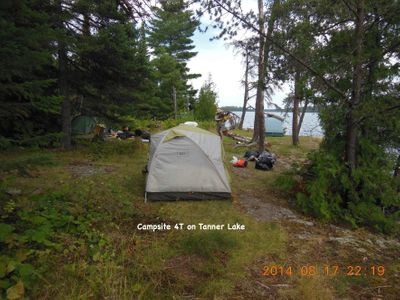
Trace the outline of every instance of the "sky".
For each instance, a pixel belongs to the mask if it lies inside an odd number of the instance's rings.
[[[192,38],[195,46],[194,50],[199,53],[187,63],[192,73],[197,73],[203,76],[199,78],[191,81],[195,89],[200,89],[201,86],[208,77],[210,73],[215,84],[216,84],[218,96],[218,106],[243,106],[243,101],[244,87],[240,84],[244,74],[244,68],[241,56],[237,54],[235,55],[233,47],[229,47],[225,44],[228,42],[221,40],[216,40],[210,41],[209,39],[218,33],[217,29],[211,30],[209,29],[206,33],[202,33],[197,30]],[[289,85],[285,85],[279,90],[275,90],[271,101],[282,107],[282,100],[286,97],[290,90]],[[257,1],[248,0],[243,2],[246,9],[251,9],[252,5],[256,5]],[[205,16],[201,19],[202,27],[208,26],[210,21]],[[246,37],[246,32],[238,35],[241,38]],[[254,106],[254,98],[249,101],[252,106]]]

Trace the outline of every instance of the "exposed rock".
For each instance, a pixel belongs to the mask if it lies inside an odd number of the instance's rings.
[[[307,221],[300,219],[292,219],[289,221],[305,225],[306,226],[314,226],[314,223],[309,221]]]
[[[385,249],[388,247],[385,245],[385,241],[382,239],[376,239],[376,243],[380,248]]]
[[[275,221],[285,219],[294,219],[298,216],[292,211],[286,208],[282,207],[269,203],[263,202],[255,198],[250,199],[248,197],[245,202],[241,200],[241,203],[249,214],[258,219],[266,221]]]
[[[358,245],[359,242],[360,241],[353,237],[348,236],[350,237],[330,237],[329,236],[328,241],[338,242],[340,244],[351,244]]]
[[[307,232],[303,234],[300,234],[296,235],[297,238],[303,240],[308,240],[313,236],[309,233]]]
[[[14,197],[15,196],[20,196],[22,194],[22,190],[15,188],[9,188],[5,190],[5,193],[9,195]]]
[[[363,248],[356,248],[357,251],[362,253],[366,253],[369,251]]]
[[[386,243],[390,245],[388,246],[396,247],[400,247],[400,242],[396,240],[392,240],[394,239],[390,240],[386,240]]]
[[[363,240],[371,245],[373,245],[372,241],[369,239],[367,239]]]

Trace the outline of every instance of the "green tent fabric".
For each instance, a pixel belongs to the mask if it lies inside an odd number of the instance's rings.
[[[178,200],[183,199],[187,200],[194,199],[225,199],[231,197],[231,190],[223,161],[223,151],[220,137],[210,132],[196,127],[185,125],[181,125],[151,136],[150,153],[148,168],[148,172],[145,195],[145,200]]]
[[[268,136],[284,136],[285,132],[285,130],[283,127],[283,120],[279,119],[274,116],[270,115],[265,118],[265,128],[266,130],[265,135]]]
[[[72,134],[75,135],[81,135],[90,134],[93,130],[97,123],[94,117],[89,116],[85,116],[81,115],[83,116],[78,116],[73,119],[71,123],[72,129]]]

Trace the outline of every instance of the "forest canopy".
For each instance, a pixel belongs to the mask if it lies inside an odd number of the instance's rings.
[[[190,103],[194,106],[196,91],[188,81],[201,75],[189,73],[186,62],[196,55],[191,38],[199,23],[184,1],[162,1],[157,7],[150,7],[147,1],[92,1],[88,0],[70,1],[10,1],[6,0],[1,3],[1,37],[4,42],[1,47],[0,126],[1,144],[22,144],[33,137],[47,136],[50,142],[53,137],[63,137],[63,147],[69,148],[71,144],[71,119],[78,115],[92,115],[112,123],[120,121],[125,117],[166,119],[173,115],[174,107],[172,93],[176,92],[178,110],[186,110]]]

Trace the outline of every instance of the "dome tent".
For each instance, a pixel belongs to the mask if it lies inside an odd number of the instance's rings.
[[[97,123],[95,118],[91,116],[80,115],[72,119],[71,124],[72,135],[83,135],[92,133],[93,129],[95,128],[96,124]]]
[[[220,138],[217,135],[205,130],[195,127],[181,124],[181,125],[151,136],[150,154],[148,168],[148,173],[145,194],[145,200],[176,200],[183,199],[187,200],[194,199],[223,199],[230,198],[231,192],[227,174],[223,162],[223,152]]]

